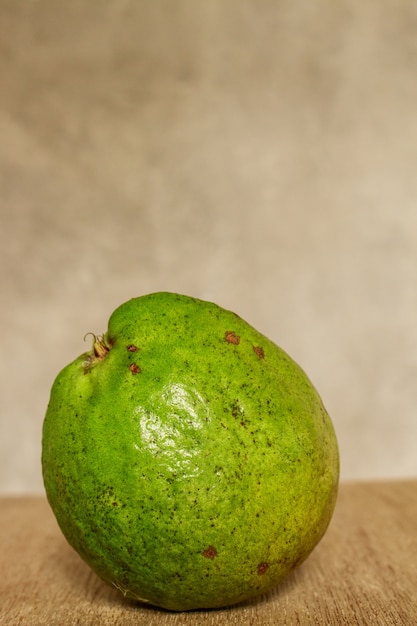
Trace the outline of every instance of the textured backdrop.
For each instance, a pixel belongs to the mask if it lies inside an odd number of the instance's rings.
[[[42,491],[39,459],[41,427],[52,381],[59,369],[89,347],[82,340],[87,331],[103,332],[112,309],[131,297],[159,290],[177,291],[214,301],[240,314],[285,349],[303,366],[317,387],[333,419],[340,443],[343,479],[417,475],[417,175],[417,6],[412,0],[326,2],[253,0],[196,2],[192,0],[73,2],[0,0],[0,184],[1,240],[0,377],[0,491]]]

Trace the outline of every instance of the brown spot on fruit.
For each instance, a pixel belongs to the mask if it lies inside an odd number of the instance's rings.
[[[141,373],[141,369],[136,363],[132,363],[129,367],[130,370],[132,374],[136,374]]]
[[[255,353],[259,359],[264,359],[264,352],[262,348],[258,346],[253,346],[253,349]]]
[[[257,571],[258,575],[264,575],[269,568],[269,564],[265,562],[261,562],[257,567]]]
[[[138,351],[138,347],[133,344],[128,344],[130,345],[126,345],[128,346],[126,347],[129,352],[136,352]]]
[[[240,337],[233,331],[226,331],[225,336],[225,340],[229,343],[236,345],[239,345],[240,341]]]
[[[206,558],[213,560],[217,555],[218,554],[216,548],[212,546],[207,547],[202,553],[202,555]]]

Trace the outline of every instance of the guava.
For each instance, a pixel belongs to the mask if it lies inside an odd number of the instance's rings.
[[[318,393],[302,369],[284,351],[234,313],[212,303],[179,294],[163,292],[134,298],[119,306],[110,317],[107,333],[92,336],[92,348],[64,368],[55,379],[43,425],[42,468],[47,497],[64,536],[97,575],[120,590],[124,595],[166,609],[178,611],[226,607],[269,591],[308,557],[326,531],[336,504],[339,471],[339,451],[333,425]]]

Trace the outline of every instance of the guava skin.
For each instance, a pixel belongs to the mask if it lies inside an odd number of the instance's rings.
[[[94,337],[94,349],[75,360],[59,373],[53,385],[43,427],[42,468],[47,497],[65,538],[100,577],[131,597],[174,611],[226,607],[270,590],[309,555],[327,530],[336,502],[339,471],[338,448],[333,426],[316,390],[301,368],[282,350],[235,314],[214,304],[173,293],[155,293],[124,302],[110,317],[108,330],[101,339]]]

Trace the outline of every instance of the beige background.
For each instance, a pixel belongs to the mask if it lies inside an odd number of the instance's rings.
[[[2,237],[0,259],[2,304],[0,311],[1,379],[0,490],[4,492],[41,492],[40,458],[41,426],[52,381],[59,369],[86,349],[84,333],[105,330],[109,313],[125,299],[157,290],[177,291],[214,301],[237,312],[287,350],[302,365],[319,390],[333,418],[341,447],[343,479],[417,475],[417,173],[417,7],[412,0],[287,1],[257,0],[68,2],[0,0],[0,204]]]

